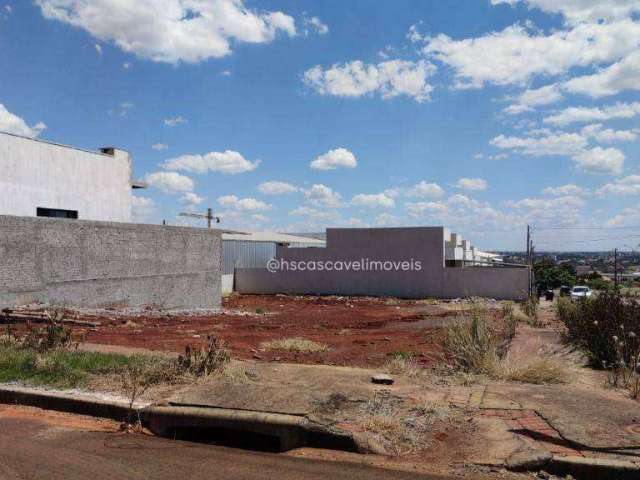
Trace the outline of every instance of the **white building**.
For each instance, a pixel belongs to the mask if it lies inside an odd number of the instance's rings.
[[[458,233],[452,233],[445,229],[445,262],[447,266],[488,266],[494,264],[498,264],[502,263],[502,259],[499,255],[486,252],[480,250],[476,247],[472,245],[470,241],[465,239]]]
[[[104,148],[97,152],[89,151],[7,133],[0,132],[0,215],[59,217],[101,221],[131,222],[132,188],[144,188],[144,185],[131,181],[132,164],[128,152],[113,148]]]

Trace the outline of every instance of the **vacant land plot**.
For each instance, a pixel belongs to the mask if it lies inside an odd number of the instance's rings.
[[[205,344],[210,333],[227,342],[233,356],[240,358],[272,361],[359,366],[381,366],[391,355],[414,356],[418,363],[431,364],[440,352],[443,334],[442,326],[454,320],[461,311],[471,308],[469,303],[437,302],[358,297],[335,297],[242,295],[229,297],[224,301],[222,313],[213,315],[183,314],[161,314],[153,312],[127,316],[114,311],[83,317],[99,324],[95,327],[73,326],[74,338],[82,338],[85,342],[141,348],[159,351],[183,352],[186,345]],[[297,345],[301,348],[284,348]],[[83,318],[81,314],[73,318]]]

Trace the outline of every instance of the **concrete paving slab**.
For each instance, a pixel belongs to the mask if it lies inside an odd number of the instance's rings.
[[[525,408],[535,410],[567,440],[576,444],[573,448],[583,451],[630,447],[636,447],[635,454],[640,453],[640,432],[633,428],[640,424],[640,403],[624,396],[620,392],[585,388],[579,385],[528,385],[504,384],[488,386],[485,398],[490,399],[496,404],[513,401]]]
[[[504,464],[505,460],[515,453],[521,451],[527,447],[523,439],[509,431],[507,424],[502,419],[489,417],[481,418],[475,420],[479,435],[483,440],[483,444],[484,448],[470,457],[468,461],[479,465],[500,466]]]
[[[277,413],[293,415],[307,415],[312,413],[318,403],[326,398],[326,395],[303,389],[292,389],[258,384],[220,384],[200,385],[178,393],[168,398],[166,402],[174,406],[188,406],[207,407]]]

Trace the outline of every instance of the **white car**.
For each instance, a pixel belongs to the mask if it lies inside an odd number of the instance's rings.
[[[593,291],[589,287],[585,286],[574,286],[570,292],[570,296],[571,300],[581,300],[590,298],[593,294]]]

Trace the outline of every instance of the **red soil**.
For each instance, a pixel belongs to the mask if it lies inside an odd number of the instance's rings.
[[[430,363],[439,352],[443,333],[441,325],[455,317],[455,312],[445,306],[427,305],[421,302],[380,298],[314,297],[244,295],[228,297],[223,303],[223,313],[212,315],[141,314],[129,317],[115,316],[111,318],[90,317],[101,322],[101,326],[94,328],[74,327],[75,337],[82,336],[85,342],[177,352],[183,352],[186,345],[204,344],[209,334],[226,341],[234,357],[267,361],[360,366],[381,366],[392,352],[412,352],[423,363]],[[326,344],[330,349],[320,353],[303,353],[277,350],[267,351],[260,346],[263,342],[291,337],[299,337]]]

